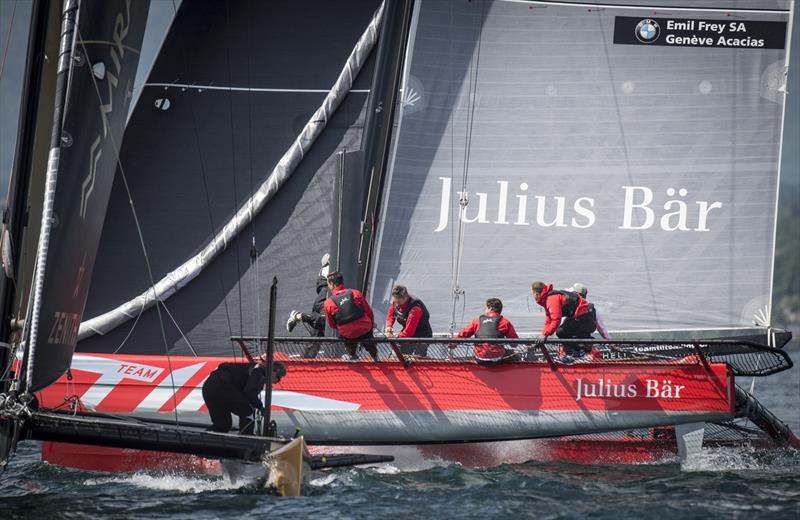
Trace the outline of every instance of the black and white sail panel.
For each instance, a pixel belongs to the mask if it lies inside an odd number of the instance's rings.
[[[135,298],[204,248],[270,176],[324,101],[381,4],[376,0],[341,3],[318,1],[288,2],[183,1],[130,119],[121,155],[152,273],[151,280],[123,183],[115,183],[101,246],[101,260],[94,274],[87,318],[95,318]],[[329,251],[334,223],[334,183],[340,164],[336,153],[359,148],[372,67],[370,60],[354,76],[353,88],[331,116],[313,145],[302,151],[302,162],[242,232],[228,239],[224,251],[176,293],[164,300],[164,308],[130,312],[130,320],[117,328],[81,341],[79,350],[92,352],[165,353],[231,354],[229,335],[266,333],[268,289],[273,276],[279,277],[281,317],[293,309],[311,307],[321,256]]]
[[[416,3],[397,139],[387,188],[371,296],[375,308],[386,309],[392,284],[401,283],[426,302],[436,332],[460,327],[482,311],[486,297],[500,297],[519,332],[537,333],[544,313],[530,298],[530,282],[540,279],[561,288],[583,282],[611,330],[632,331],[743,328],[752,326],[757,315],[769,321],[779,154],[785,89],[787,2],[712,2],[709,9],[691,10],[679,2],[658,2],[658,11],[625,5],[598,7],[542,2],[472,1],[437,2],[422,0]]]
[[[39,238],[39,253],[34,293],[30,346],[32,359],[28,362],[28,389],[36,391],[48,386],[69,368],[85,306],[112,184],[117,166],[117,150],[122,138],[148,10],[148,1],[114,0],[83,0],[78,10],[77,2],[65,2],[59,61],[55,122],[53,126],[53,145],[49,156],[42,229]]]

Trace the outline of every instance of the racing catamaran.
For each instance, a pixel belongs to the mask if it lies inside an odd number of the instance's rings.
[[[46,327],[53,340],[78,352],[52,376],[56,384],[33,387],[40,409],[92,418],[111,415],[118,421],[208,425],[201,385],[216,365],[264,350],[267,311],[282,316],[311,298],[318,257],[329,251],[346,280],[364,288],[378,314],[387,310],[391,286],[402,282],[427,303],[437,338],[428,340],[428,359],[413,359],[397,354],[404,340],[377,340],[381,361],[339,359],[340,341],[296,336],[274,339],[275,357],[286,363],[289,372],[271,394],[276,435],[289,438],[299,430],[311,445],[436,444],[533,439],[676,426],[670,439],[684,454],[701,444],[706,423],[750,436],[751,429],[731,422],[740,417],[766,427],[774,444],[793,444],[797,438],[734,382],[736,377],[768,375],[793,366],[782,347],[789,336],[769,328],[779,163],[792,2],[767,9],[748,1],[725,7],[681,7],[679,3],[509,2],[362,1],[345,5],[311,2],[285,4],[192,2],[177,9],[125,127],[95,263],[78,264],[92,281],[84,314],[61,316]],[[500,296],[516,329],[534,334],[542,324],[527,286],[538,275],[562,284],[584,281],[615,339],[594,342],[597,358],[567,366],[554,361],[559,344],[534,345],[525,339],[500,341],[519,351],[520,361],[487,368],[470,360],[473,342],[445,339],[489,296]],[[159,466],[158,443],[135,455],[110,450],[88,462],[77,445],[44,444],[47,461],[130,469],[130,455],[147,467]],[[279,278],[282,298],[264,302],[271,277]],[[303,358],[309,344],[320,348],[317,358]],[[13,348],[28,352],[24,330]]]

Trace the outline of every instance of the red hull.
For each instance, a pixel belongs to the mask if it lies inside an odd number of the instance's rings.
[[[672,458],[677,454],[675,439],[624,439],[616,438],[586,440],[558,439],[430,445],[416,445],[419,458],[461,464],[468,467],[494,467],[504,464],[517,464],[529,461],[556,462],[568,462],[580,464],[635,464],[655,462]],[[188,455],[50,442],[42,442],[42,460],[52,464],[92,471],[117,472],[153,472],[219,475],[222,471],[219,461]],[[372,448],[376,452],[392,454],[394,447]],[[354,447],[354,451],[363,451],[363,447]]]
[[[52,464],[92,471],[117,472],[130,472],[145,471],[186,473],[197,474],[221,474],[221,466],[219,461],[190,455],[139,450],[103,447],[51,442],[42,442],[42,460]]]
[[[291,435],[299,427],[310,444],[410,444],[529,439],[691,422],[724,420],[733,416],[733,376],[725,364],[703,365],[689,358],[671,364],[620,362],[575,364],[553,370],[545,363],[515,363],[492,367],[453,361],[418,361],[409,369],[393,361],[351,363],[327,359],[285,360],[289,372],[273,392],[273,409],[282,435]],[[212,358],[75,354],[70,378],[65,376],[38,396],[44,408],[76,407],[101,412],[173,419],[176,411],[181,420],[208,423],[207,412],[201,396],[202,384],[219,363],[233,360]],[[90,448],[91,457],[81,448],[62,449],[44,442],[43,457],[50,462],[77,467],[118,471],[172,469],[207,472],[210,468],[203,459],[103,448]],[[604,442],[539,440],[534,451],[521,450],[522,458],[548,460],[643,462],[674,451],[674,439],[667,448],[651,440],[617,438]],[[490,443],[450,445],[436,444],[422,448],[423,453],[436,454],[480,466],[500,464]]]
[[[599,410],[701,412],[732,414],[733,375],[725,364],[711,364],[707,368],[691,359],[681,363],[587,363],[561,366],[555,371],[545,363],[513,363],[487,368],[470,362],[421,361],[406,370],[398,361],[350,363],[332,360],[287,360],[288,374],[276,387],[276,408],[298,409],[381,411],[415,410],[436,411],[461,410],[484,411],[525,410],[575,412]],[[203,382],[219,363],[233,361],[225,358],[75,354],[70,377],[66,375],[38,395],[41,404],[48,408],[62,407],[72,397],[85,408],[117,413],[193,411],[205,411],[202,400],[198,400]]]

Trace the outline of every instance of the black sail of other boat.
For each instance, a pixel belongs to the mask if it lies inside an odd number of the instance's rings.
[[[373,71],[370,48],[358,41],[365,35],[377,40],[376,12],[381,4],[374,0],[341,3],[311,1],[284,3],[201,1],[181,4],[131,118],[120,157],[129,174],[129,184],[156,283],[163,285],[165,345],[156,308],[143,307],[150,283],[122,182],[115,183],[87,309],[89,320],[81,327],[79,351],[167,354],[231,355],[230,334],[264,334],[269,280],[279,277],[283,295],[277,316],[285,316],[294,306],[309,305],[320,258],[330,250],[338,203],[336,178],[360,176],[358,151],[361,142],[365,107]],[[320,132],[313,142],[305,139],[310,127]],[[350,55],[365,60],[356,67],[347,62]],[[359,200],[345,200],[360,212]],[[338,95],[337,105],[328,106],[332,94]],[[299,161],[293,172],[285,165]],[[269,200],[260,208],[254,199]]]
[[[38,115],[33,108],[24,115],[22,143],[39,148],[24,150],[27,158],[34,154],[48,155],[42,193],[28,193],[31,198],[42,197],[42,211],[30,293],[24,306],[26,312],[18,348],[23,362],[16,370],[13,382],[4,386],[3,404],[6,409],[15,408],[14,399],[20,394],[23,408],[33,400],[33,394],[49,386],[69,369],[88,292],[123,133],[146,20],[149,2],[76,0],[66,0],[57,15],[56,3],[39,2],[34,10],[32,37],[40,39],[32,44],[29,56],[26,83],[32,90],[28,96],[47,96],[48,85],[52,85],[53,104],[43,101]],[[17,162],[15,197],[24,198],[26,184],[34,185],[43,173],[31,169],[42,161],[35,158]],[[53,37],[43,27],[56,28],[55,17],[61,15],[57,54],[51,57],[53,65],[42,65],[46,39]],[[16,420],[3,420],[3,462],[13,448]],[[47,149],[40,134],[50,109],[50,141]],[[18,264],[10,269],[12,276],[21,277],[24,270]],[[6,305],[12,300],[4,297],[3,319],[14,311]],[[13,244],[21,245],[24,239],[17,227]],[[9,375],[11,367],[7,359],[2,372]],[[14,207],[23,208],[27,204],[20,200]],[[35,215],[28,224],[32,227],[37,223]],[[10,288],[7,283],[4,288],[7,295]]]
[[[112,2],[84,2],[79,11],[77,2],[65,2],[57,76],[55,110],[44,197],[44,205],[30,311],[28,346],[25,369],[28,392],[35,392],[51,384],[69,368],[85,306],[122,139],[149,3],[127,0]]]

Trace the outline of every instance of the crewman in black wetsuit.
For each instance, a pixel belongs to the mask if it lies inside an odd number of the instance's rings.
[[[286,325],[287,331],[291,333],[298,323],[302,323],[310,335],[314,337],[325,337],[325,325],[324,304],[329,295],[327,280],[330,268],[330,255],[326,253],[321,260],[322,265],[316,281],[316,297],[312,305],[310,313],[304,313],[297,310],[292,310],[289,315]],[[320,350],[320,345],[313,343],[304,348],[302,356],[308,358],[315,358],[318,354]]]
[[[292,310],[289,315],[286,326],[288,332],[292,332],[298,323],[303,323],[311,336],[322,337],[325,335],[325,326],[324,303],[328,296],[327,276],[330,268],[330,256],[326,253],[321,260],[322,265],[317,277],[316,286],[316,297],[312,305],[310,313],[303,313],[296,310]],[[313,355],[308,357],[314,357],[316,353]]]
[[[231,429],[232,423],[231,414],[237,415],[239,419],[239,431],[243,434],[253,434],[254,424],[251,417],[255,409],[263,411],[264,407],[259,395],[266,385],[266,366],[261,363],[222,363],[209,376],[203,385],[202,394],[212,422],[212,431],[226,433]],[[273,383],[279,382],[286,373],[286,367],[281,362],[273,362]]]

